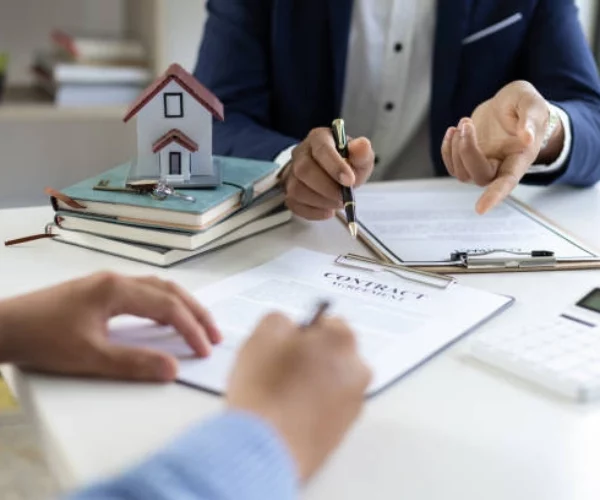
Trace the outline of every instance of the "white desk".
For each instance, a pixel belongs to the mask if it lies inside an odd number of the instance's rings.
[[[514,379],[504,377],[463,357],[466,342],[462,341],[369,403],[362,417],[347,440],[302,496],[308,499],[376,499],[598,500],[600,496],[600,405],[578,407],[542,393]],[[190,424],[220,409],[221,399],[177,385],[159,386],[109,383],[16,374],[24,404],[30,407],[45,440],[50,463],[63,487],[79,485],[118,471],[160,446]],[[46,240],[0,250],[0,297],[23,292],[102,269],[111,269],[129,274],[158,273],[193,289],[269,259],[295,245],[337,254],[361,249],[338,222],[313,223],[297,222],[242,243],[166,271]],[[590,288],[600,284],[600,271],[461,276],[461,282],[517,297],[517,303],[492,323],[510,328],[571,303]],[[600,248],[600,190],[518,188],[519,197]],[[2,240],[39,232],[52,213],[46,207],[0,212],[0,236]],[[453,182],[448,180],[418,181],[424,187]]]

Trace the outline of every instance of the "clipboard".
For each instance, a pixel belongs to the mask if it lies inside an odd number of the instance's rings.
[[[498,273],[592,270],[600,269],[600,252],[528,205],[510,195],[508,199],[513,206],[542,226],[547,230],[556,234],[590,255],[589,257],[556,257],[553,252],[545,249],[532,249],[527,252],[516,252],[499,248],[495,250],[478,253],[456,252],[450,255],[447,261],[404,261],[392,251],[381,241],[361,222],[359,213],[358,220],[359,230],[358,239],[372,253],[373,258],[352,254],[343,255],[348,263],[392,266],[399,266],[424,272],[444,275]],[[337,212],[338,218],[346,224],[346,219],[342,212]]]

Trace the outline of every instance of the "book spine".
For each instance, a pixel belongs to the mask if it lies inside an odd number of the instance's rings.
[[[54,30],[51,34],[51,40],[59,47],[69,54],[71,57],[76,58],[81,57],[77,49],[75,42],[72,37],[71,37],[62,31],[58,30]]]

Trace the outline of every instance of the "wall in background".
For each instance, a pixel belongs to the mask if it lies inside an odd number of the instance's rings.
[[[580,13],[580,19],[586,36],[591,46],[595,48],[596,27],[598,20],[598,0],[575,0],[575,4],[579,7]]]
[[[100,115],[93,118],[84,117],[80,120],[71,118],[28,119],[6,121],[0,120],[0,149],[2,156],[0,167],[4,182],[0,182],[0,208],[15,206],[48,205],[48,199],[43,190],[48,186],[59,190],[79,181],[127,161],[135,152],[136,125],[127,126],[110,115],[105,117]]]
[[[193,0],[169,0],[169,7],[165,13],[164,23],[165,23],[164,31],[166,35],[165,46],[163,54],[165,58],[165,64],[172,62],[178,62],[189,71],[193,71],[195,64],[206,18],[205,1]]]

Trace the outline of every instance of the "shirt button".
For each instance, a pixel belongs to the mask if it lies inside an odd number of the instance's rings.
[[[403,49],[403,44],[398,42],[394,46],[394,50],[396,53],[400,53]]]
[[[385,104],[385,109],[386,111],[390,111],[394,110],[395,106],[396,105],[392,102],[389,102]]]

